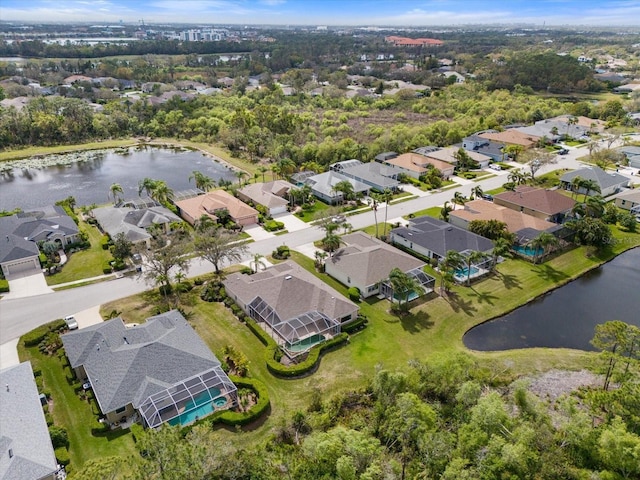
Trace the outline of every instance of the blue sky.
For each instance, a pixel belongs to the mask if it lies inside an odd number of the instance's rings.
[[[627,25],[640,27],[640,0],[427,0],[162,0],[0,0],[0,20],[18,20],[40,22],[90,22],[94,23],[133,22],[144,19],[146,23],[257,24],[368,25],[425,26],[524,22],[542,25],[594,25],[602,26]]]

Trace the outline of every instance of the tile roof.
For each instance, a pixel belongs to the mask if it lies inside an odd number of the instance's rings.
[[[256,216],[257,219],[258,211],[243,202],[227,192],[223,190],[214,190],[199,196],[177,202],[176,203],[180,210],[186,212],[191,218],[198,219],[204,214],[215,216],[215,210],[227,209],[231,217],[235,221]]]
[[[405,272],[425,266],[424,262],[382,241],[361,232],[357,232],[342,236],[341,239],[347,246],[336,251],[332,257],[326,260],[334,268],[349,275],[355,285],[371,285],[387,279],[392,269],[396,267]]]
[[[408,227],[395,228],[391,232],[392,237],[397,236],[408,239],[413,243],[431,251],[443,258],[450,249],[459,252],[467,250],[486,252],[493,248],[493,243],[488,239],[440,220],[428,216],[424,216],[413,219]]]
[[[476,220],[497,220],[505,223],[509,232],[515,233],[525,228],[531,228],[541,232],[553,228],[557,225],[548,221],[499,205],[497,205],[489,201],[479,199],[466,202],[463,209],[455,210],[449,213],[449,217],[457,217],[468,222]]]
[[[541,138],[536,136],[525,134],[513,129],[509,129],[502,132],[484,132],[477,135],[494,141],[509,144],[520,145],[526,148],[532,147]]]
[[[287,205],[288,201],[283,198],[291,189],[297,188],[289,182],[282,180],[271,181],[273,182],[248,184],[237,191],[257,204],[262,205],[268,208],[272,208]]]
[[[42,478],[57,472],[57,464],[30,362],[25,362],[14,366],[0,370],[0,407],[0,480],[32,480]],[[8,456],[10,450],[13,456]]]
[[[576,202],[569,197],[558,192],[529,186],[518,186],[515,191],[507,191],[494,195],[494,201],[504,201],[515,205],[546,214],[550,216],[565,212],[572,209]]]
[[[439,160],[433,158],[429,158],[422,154],[414,153],[405,153],[395,158],[386,161],[387,164],[393,165],[412,171],[420,173],[426,172],[426,165],[430,164],[441,171],[451,170],[454,168],[452,164]]]
[[[574,178],[579,177],[586,180],[594,180],[599,185],[601,189],[604,189],[619,185],[625,185],[629,183],[628,178],[617,173],[608,173],[599,167],[597,166],[590,166],[566,173],[560,177],[561,182],[571,182]]]
[[[302,314],[313,311],[318,311],[333,319],[338,319],[351,314],[358,310],[357,306],[336,291],[292,261],[287,261],[268,268],[258,273],[251,275],[236,273],[229,275],[223,283],[228,294],[234,295],[243,303],[247,305],[258,296],[271,306],[283,321],[294,318]]]
[[[97,400],[103,413],[111,412],[130,403],[137,409],[150,395],[164,390],[188,378],[220,365],[219,361],[185,319],[176,309],[148,319],[146,323],[131,327],[126,327],[121,317],[61,335],[62,341],[71,366],[75,368],[82,365],[90,381]]]

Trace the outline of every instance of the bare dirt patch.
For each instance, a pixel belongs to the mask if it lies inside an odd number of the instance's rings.
[[[568,394],[584,386],[597,386],[602,384],[602,377],[586,370],[575,371],[555,370],[551,370],[535,377],[529,377],[530,381],[529,390],[540,398],[549,400],[553,402],[563,395]]]

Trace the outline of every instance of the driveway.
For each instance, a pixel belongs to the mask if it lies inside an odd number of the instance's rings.
[[[265,230],[259,225],[255,224],[257,225],[247,226],[249,227],[244,227],[243,232],[249,234],[254,241],[258,241],[263,240],[274,237],[274,234]]]
[[[15,339],[1,345],[0,346],[0,369],[4,369],[13,366],[17,365],[20,363],[17,351],[17,347],[19,339]]]
[[[25,273],[25,275],[17,274],[18,275],[8,277],[10,292],[3,296],[3,300],[35,296],[52,293],[54,292],[47,284],[43,273],[40,272],[36,273]]]
[[[292,213],[284,213],[274,217],[274,219],[278,221],[283,222],[287,231],[290,232],[301,230],[308,228],[309,225],[305,222],[301,220]]]
[[[104,322],[99,312],[100,307],[99,305],[76,313],[74,315],[80,329],[96,324]]]

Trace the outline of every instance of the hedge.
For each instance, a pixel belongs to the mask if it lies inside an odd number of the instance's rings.
[[[265,222],[263,226],[266,231],[271,232],[283,229],[284,227],[284,223],[279,221],[274,220],[270,220]]]
[[[332,339],[311,348],[307,355],[306,359],[299,363],[291,366],[286,366],[278,362],[270,355],[267,358],[267,367],[270,372],[277,376],[286,378],[297,377],[309,372],[316,366],[319,361],[321,352],[329,351],[347,342],[349,334],[342,332]],[[273,351],[268,347],[267,352]]]
[[[256,379],[241,377],[237,377],[231,376],[230,378],[239,390],[244,388],[252,390],[255,392],[258,398],[257,403],[250,408],[248,412],[234,412],[229,410],[223,411],[216,420],[223,424],[232,426],[239,425],[246,425],[255,421],[261,417],[270,407],[270,401],[266,387],[264,383]]]
[[[346,325],[342,326],[341,331],[349,334],[353,333],[362,329],[367,325],[368,319],[364,317],[359,317],[358,319]]]
[[[66,447],[60,447],[55,449],[55,456],[57,461],[60,465],[65,466],[69,464],[70,462],[70,456],[68,451]]]
[[[103,274],[108,274],[112,273],[113,269],[110,263],[106,262],[108,263],[104,263],[102,268]]]
[[[9,284],[8,280],[4,279],[0,279],[0,293],[5,293],[10,291]]]
[[[53,332],[58,331],[66,327],[66,323],[61,319],[48,323],[41,326],[27,333],[21,337],[25,347],[31,347],[36,346],[42,342],[49,333]]]
[[[348,289],[348,291],[349,299],[354,302],[359,302],[360,300],[360,291],[357,287],[353,286]]]

